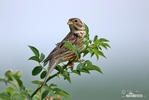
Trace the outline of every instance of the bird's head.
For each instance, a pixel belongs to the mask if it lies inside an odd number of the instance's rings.
[[[69,25],[70,29],[72,32],[79,31],[85,31],[85,27],[83,22],[78,18],[73,18],[69,19],[69,20],[67,24]]]

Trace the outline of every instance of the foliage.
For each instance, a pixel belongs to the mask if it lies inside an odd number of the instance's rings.
[[[107,39],[103,38],[98,38],[98,36],[95,36],[93,40],[90,40],[89,37],[89,30],[86,24],[86,37],[85,35],[86,41],[82,43],[87,46],[86,47],[82,52],[78,52],[77,47],[66,41],[65,42],[65,46],[76,54],[78,59],[74,59],[71,61],[65,64],[56,66],[55,69],[57,72],[50,76],[48,78],[47,82],[52,79],[58,76],[61,76],[70,83],[71,83],[71,79],[70,75],[73,74],[81,75],[81,73],[85,73],[89,74],[92,71],[96,71],[100,73],[102,73],[101,69],[98,66],[94,65],[90,60],[81,59],[84,57],[88,55],[86,54],[90,54],[91,57],[96,56],[97,60],[99,60],[99,57],[105,57],[104,53],[103,52],[103,48],[107,49],[110,48],[109,44],[106,42],[110,42]],[[61,96],[62,97],[69,99],[69,93],[57,87],[56,83],[47,84],[43,87],[41,87],[41,84],[44,82],[41,80],[33,80],[32,83],[37,85],[37,89],[34,91],[31,90],[33,89],[28,89],[28,88],[24,86],[23,81],[20,79],[22,75],[22,72],[20,71],[14,72],[10,70],[8,70],[5,74],[5,78],[0,78],[0,82],[4,82],[7,86],[6,90],[1,92],[0,95],[1,100],[61,100]],[[34,54],[35,55],[31,57],[28,59],[37,62],[37,66],[34,67],[32,71],[32,74],[33,76],[40,75],[40,78],[43,79],[45,78],[46,74],[47,71],[45,67],[47,66],[48,62],[42,63],[45,58],[45,56],[42,52],[41,54],[38,49],[33,46],[29,46],[29,47]],[[74,66],[72,67],[68,67],[70,64]],[[73,64],[74,62],[76,65],[75,67]]]

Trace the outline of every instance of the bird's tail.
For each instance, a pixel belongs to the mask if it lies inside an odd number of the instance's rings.
[[[43,83],[41,86],[41,87],[45,85],[47,81],[49,75],[55,67],[57,64],[54,60],[50,60],[49,62],[49,66]]]

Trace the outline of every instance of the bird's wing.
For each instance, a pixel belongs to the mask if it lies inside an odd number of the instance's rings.
[[[58,56],[56,57],[60,56],[64,56],[62,55],[66,54],[66,52],[71,53],[71,52],[74,53],[72,51],[65,47],[65,45],[64,41],[67,41],[73,44],[76,44],[78,36],[74,33],[72,33],[70,32],[58,45],[58,46],[53,49],[53,50],[44,61],[45,62],[49,61],[51,59],[53,59],[51,58]]]

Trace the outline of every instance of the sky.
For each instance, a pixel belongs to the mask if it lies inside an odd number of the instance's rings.
[[[74,0],[17,0],[0,0],[0,56],[0,76],[3,76],[4,72],[9,69],[13,69],[14,71],[19,70],[23,71],[23,79],[27,85],[31,84],[31,79],[38,79],[39,76],[35,77],[31,76],[31,72],[36,63],[26,60],[34,54],[29,50],[28,45],[32,45],[38,48],[39,50],[47,55],[50,53],[55,46],[56,43],[61,41],[65,37],[69,31],[69,26],[68,28],[67,22],[69,18],[77,17],[87,24],[90,30],[90,38],[92,39],[95,35],[106,38],[110,41],[111,49],[104,51],[108,59],[100,58],[98,62],[95,58],[91,59],[90,60],[101,68],[104,74],[100,74],[96,72],[92,72],[90,75],[84,74],[81,77],[76,75],[72,76],[72,84],[68,84],[67,82],[58,79],[54,81],[59,83],[60,86],[69,91],[70,91],[72,100],[96,100],[99,98],[106,100],[112,98],[112,100],[118,100],[122,99],[121,94],[122,90],[140,91],[145,97],[141,99],[147,100],[149,97],[149,90],[148,86],[149,82],[148,76],[149,76],[149,22],[149,1],[147,0]],[[4,84],[0,83],[0,87],[3,89]],[[27,79],[26,77],[31,77]]]

